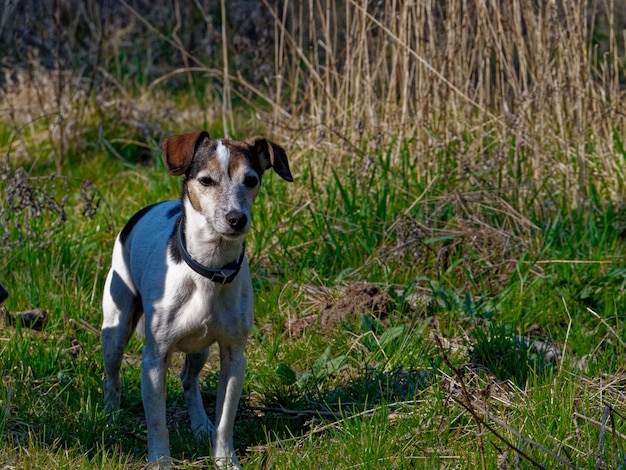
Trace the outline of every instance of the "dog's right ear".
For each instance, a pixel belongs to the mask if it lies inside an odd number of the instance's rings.
[[[204,131],[198,131],[193,133],[171,136],[165,139],[162,145],[164,162],[169,173],[175,176],[183,174],[190,166],[197,147],[206,139],[210,139],[208,132]]]

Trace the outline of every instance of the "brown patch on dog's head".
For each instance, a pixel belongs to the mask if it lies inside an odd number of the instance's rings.
[[[164,140],[162,145],[163,149],[163,155],[167,170],[171,174],[175,176],[179,176],[187,171],[191,164],[194,156],[199,145],[210,139],[208,132],[204,131],[198,131],[193,133],[180,135],[176,135],[169,137]]]
[[[200,212],[201,210],[201,205],[200,201],[196,192],[192,190],[190,191],[188,186],[184,184],[183,189],[184,195],[188,198],[191,204],[194,209]]]

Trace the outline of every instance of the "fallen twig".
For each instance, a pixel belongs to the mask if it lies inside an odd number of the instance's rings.
[[[586,309],[599,320],[613,335],[618,341],[621,345],[623,349],[626,349],[626,343],[611,325],[608,324],[604,318],[603,318],[597,313],[590,308]]]
[[[518,438],[523,440],[530,445],[539,449],[556,459],[563,464],[571,468],[577,468],[572,463],[564,459],[560,456],[544,446],[529,438],[509,425],[504,421],[492,415],[485,409],[475,403],[473,403],[474,408],[484,414],[485,418],[505,428],[510,432],[516,435]]]
[[[317,416],[338,418],[341,417],[349,417],[355,415],[352,413],[343,411],[335,412],[331,411],[315,410],[306,409],[304,410],[294,410],[286,408],[282,406],[269,407],[249,406],[249,409],[266,413],[277,413],[292,416]]]
[[[599,470],[603,467],[603,458],[604,438],[606,427],[607,421],[609,417],[610,411],[610,407],[606,404],[604,411],[603,422],[602,420],[600,431],[598,449],[598,453],[595,468]]]
[[[579,418],[593,425],[601,428],[603,425],[602,423],[594,419],[581,414],[574,411],[573,415],[575,418]],[[626,435],[618,431],[611,427],[606,427],[606,431],[608,431],[626,441]]]
[[[88,322],[83,319],[78,319],[78,320],[71,318],[69,322],[76,325],[86,331],[98,337],[100,337],[101,333],[100,330],[95,327]]]
[[[472,400],[466,388],[462,373],[457,367],[453,366],[447,355],[439,337],[435,335],[434,338],[440,350],[444,362],[454,373],[461,387],[463,399],[450,395],[452,399],[470,413],[474,421],[485,427],[508,447],[536,467],[541,468],[546,468],[543,464],[535,460],[521,449],[517,447],[497,431],[488,421],[492,421],[508,430],[524,441],[533,446],[538,448],[557,460],[564,465],[570,468],[577,468],[572,463],[564,459],[540,444],[525,436],[520,432],[512,428],[505,422],[490,415],[488,411],[477,404]],[[484,418],[478,414],[484,415]]]

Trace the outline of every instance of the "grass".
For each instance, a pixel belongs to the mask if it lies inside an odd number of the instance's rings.
[[[256,322],[248,346],[248,371],[234,439],[245,468],[491,468],[528,467],[623,468],[626,461],[624,391],[625,355],[624,180],[623,46],[616,25],[618,3],[584,9],[580,1],[542,8],[514,4],[519,11],[502,10],[501,2],[388,2],[380,6],[330,1],[232,8],[223,19],[220,9],[179,2],[177,11],[131,9],[124,1],[115,7],[134,21],[126,30],[109,21],[105,10],[85,9],[63,36],[55,36],[52,5],[41,7],[41,41],[40,60],[19,58],[19,41],[2,53],[13,67],[1,84],[0,127],[2,205],[0,209],[0,281],[11,293],[4,305],[9,314],[38,307],[49,311],[43,331],[0,321],[0,462],[3,468],[143,468],[146,448],[139,368],[142,340],[132,339],[123,373],[122,420],[109,426],[103,416],[99,327],[102,287],[115,234],[135,211],[153,202],[179,197],[180,182],[165,173],[158,144],[166,134],[204,128],[214,136],[265,134],[286,147],[296,181],[291,186],[268,174],[256,204],[247,249],[254,277]],[[181,468],[212,466],[210,444],[192,439],[177,371],[174,367],[167,382],[168,416],[173,453]],[[208,413],[214,411],[217,359],[213,353],[204,371],[202,391]],[[376,311],[356,293],[363,284],[374,285],[384,310]],[[32,18],[15,12],[0,35],[17,31]],[[241,24],[273,25],[246,33]],[[187,17],[196,36],[178,26]],[[338,315],[328,327],[322,320],[330,313]],[[233,48],[222,50],[222,32]],[[59,40],[63,60],[54,54]]]

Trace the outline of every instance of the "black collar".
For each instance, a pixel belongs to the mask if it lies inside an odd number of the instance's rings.
[[[231,262],[227,264],[220,269],[215,269],[204,266],[192,258],[185,245],[183,229],[182,216],[178,223],[178,234],[177,239],[179,251],[183,259],[191,269],[212,281],[223,285],[232,282],[239,272],[245,255],[245,245],[243,245],[239,259],[235,262]]]

